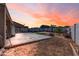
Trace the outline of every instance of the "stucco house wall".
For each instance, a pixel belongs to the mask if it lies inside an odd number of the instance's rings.
[[[71,28],[71,36],[73,41],[75,41],[75,43],[79,45],[79,24],[74,24]]]
[[[5,38],[5,4],[0,4],[0,48],[4,46],[5,42],[4,44]]]
[[[15,32],[13,29],[13,23],[7,8],[5,3],[0,3],[0,48],[4,47],[5,45],[5,41],[7,37],[9,37],[14,34],[13,31]]]

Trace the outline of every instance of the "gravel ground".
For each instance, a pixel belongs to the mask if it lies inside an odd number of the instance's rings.
[[[73,54],[71,49],[68,43],[69,42],[71,42],[69,40],[65,40],[57,37],[53,37],[50,39],[42,40],[40,41],[27,44],[15,47],[14,48],[6,49],[5,53],[4,51],[4,56],[72,56]]]

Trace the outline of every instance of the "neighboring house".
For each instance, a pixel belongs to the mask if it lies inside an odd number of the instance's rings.
[[[65,37],[71,38],[71,28],[69,27],[63,27],[63,32]]]
[[[35,28],[29,28],[29,32],[39,32],[41,30],[37,27],[33,27]]]
[[[49,28],[40,28],[40,32],[48,32],[52,29]]]
[[[41,25],[40,27],[40,31],[43,32],[48,32],[50,30],[50,26],[46,25]]]
[[[53,31],[57,28],[54,26],[42,25],[39,27],[35,27],[29,28],[29,32],[55,32]]]
[[[15,31],[16,33],[27,32],[28,32],[28,26],[25,26],[19,23],[15,22],[14,21]]]
[[[50,27],[50,31],[53,32],[55,31],[57,27],[55,26],[57,25],[51,25]]]
[[[55,32],[53,31],[57,28],[56,27],[52,25],[50,26],[46,25],[42,25],[40,28],[40,31],[43,32]]]
[[[66,26],[68,27],[62,27],[62,31],[68,33],[70,33],[70,26]]]

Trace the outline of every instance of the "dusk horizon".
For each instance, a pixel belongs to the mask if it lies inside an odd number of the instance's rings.
[[[38,27],[42,25],[47,25],[51,26],[49,25],[63,26],[71,26],[75,24],[75,23],[79,23],[79,14],[78,16],[79,12],[79,10],[78,12],[79,8],[78,6],[79,4],[75,3],[77,4],[73,3],[72,4],[70,3],[62,3],[64,4],[60,3],[22,3],[24,4],[20,3],[16,4],[18,3],[6,3],[8,9],[10,14],[13,21],[20,23],[26,26],[33,27]]]

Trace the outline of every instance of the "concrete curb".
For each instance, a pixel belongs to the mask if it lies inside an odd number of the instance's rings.
[[[78,55],[75,48],[74,47],[70,42],[69,44],[73,52],[74,56],[78,56]]]

